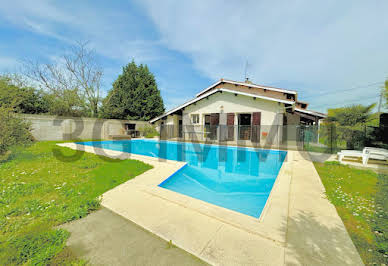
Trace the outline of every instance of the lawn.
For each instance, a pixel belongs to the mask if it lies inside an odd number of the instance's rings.
[[[35,265],[40,264],[70,264],[77,265],[86,263],[76,258],[64,247],[69,233],[55,226],[86,216],[89,213],[99,208],[100,204],[99,196],[106,191],[148,170],[151,166],[135,160],[105,160],[93,154],[84,153],[78,160],[65,162],[56,158],[53,153],[53,149],[62,152],[64,158],[76,154],[73,150],[56,146],[54,142],[37,142],[31,146],[17,152],[5,162],[0,163],[0,265],[17,264]]]
[[[361,170],[333,162],[328,162],[324,163],[315,163],[315,166],[325,187],[328,199],[335,205],[338,213],[342,219],[348,232],[360,255],[366,265],[373,264],[379,265],[388,262],[388,175],[384,174],[378,174],[369,170]]]

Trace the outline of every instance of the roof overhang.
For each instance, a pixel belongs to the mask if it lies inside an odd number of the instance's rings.
[[[273,87],[260,85],[248,83],[234,81],[230,80],[222,79],[220,80],[208,87],[203,90],[197,94],[196,95],[197,97],[201,95],[214,87],[222,83],[226,83],[243,86],[255,88],[259,88],[268,90],[275,91],[283,93],[293,94],[297,95],[296,91],[282,89]]]
[[[278,102],[286,104],[292,104],[296,103],[294,101],[286,100],[279,99],[265,96],[263,96],[255,94],[248,93],[226,89],[220,88],[219,91],[227,92],[235,94],[242,95],[250,97],[257,98],[270,101]]]
[[[206,93],[187,102],[177,107],[170,110],[162,115],[150,120],[150,123],[153,123],[159,120],[180,110],[205,98],[209,97],[209,96],[219,92],[223,92],[230,93],[237,95],[242,95],[244,96],[266,100],[291,105],[295,104],[295,102],[294,101],[278,99],[254,94],[246,93],[240,91],[236,91],[228,89],[218,88],[220,89],[213,90]]]
[[[314,111],[301,109],[299,108],[295,108],[295,112],[300,112],[298,113],[305,114],[310,116],[317,117],[319,119],[323,119],[327,117],[327,115],[325,114]]]

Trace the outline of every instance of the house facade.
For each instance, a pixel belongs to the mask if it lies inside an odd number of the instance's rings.
[[[162,138],[195,141],[215,141],[236,144],[242,143],[248,145],[280,144],[286,140],[297,139],[297,128],[301,125],[318,125],[320,119],[325,118],[324,114],[308,110],[308,103],[299,101],[296,91],[282,89],[254,84],[248,81],[241,82],[222,79],[198,93],[195,98],[177,107],[150,121],[160,132]]]

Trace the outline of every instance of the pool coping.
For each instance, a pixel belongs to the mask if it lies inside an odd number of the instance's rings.
[[[170,177],[157,179],[152,185],[144,187],[142,191],[165,200],[172,202],[185,208],[188,208],[202,214],[250,233],[254,234],[272,241],[282,246],[286,245],[286,227],[284,226],[287,222],[288,212],[288,196],[291,177],[291,166],[290,164],[292,155],[288,152],[286,157],[271,190],[268,198],[259,218],[257,218],[210,203],[158,186]],[[185,166],[182,166],[178,171]]]
[[[184,167],[188,163],[176,161],[112,150],[100,148],[90,145],[84,145],[77,143],[62,143],[57,145],[74,149],[95,153],[99,155],[107,156],[120,159],[133,159],[148,163],[155,167],[154,162],[166,164],[163,170],[171,169],[164,174],[157,169],[160,174],[145,178],[141,175],[132,180],[126,181],[137,185],[140,191],[150,195],[167,201],[209,217],[239,229],[266,239],[284,247],[286,243],[286,228],[288,213],[289,191],[291,179],[291,173],[292,153],[288,152],[279,171],[268,198],[259,218],[257,218],[244,214],[191,197],[159,186],[159,185]],[[247,148],[250,150],[259,150],[259,148]],[[103,199],[108,195],[108,192],[103,195]],[[104,206],[104,199],[102,203]]]
[[[279,151],[283,151],[287,152],[290,150],[278,148],[273,148],[273,146],[247,146],[235,144],[225,144],[217,142],[191,142],[187,141],[171,140],[164,140],[156,138],[146,138],[142,137],[140,138],[133,139],[127,140],[123,140],[126,141],[141,141],[141,140],[161,142],[170,142],[174,143],[191,144],[195,144],[209,146],[231,147],[234,147],[239,149],[256,150],[266,150]],[[113,140],[105,140],[108,141],[115,141]]]

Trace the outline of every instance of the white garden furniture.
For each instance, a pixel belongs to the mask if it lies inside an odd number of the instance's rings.
[[[350,157],[361,158],[362,160],[363,165],[367,165],[369,160],[370,159],[387,161],[388,159],[388,150],[380,148],[369,147],[365,147],[362,151],[352,150],[341,150],[343,151],[337,153],[339,162],[343,162],[341,161],[346,157]]]

